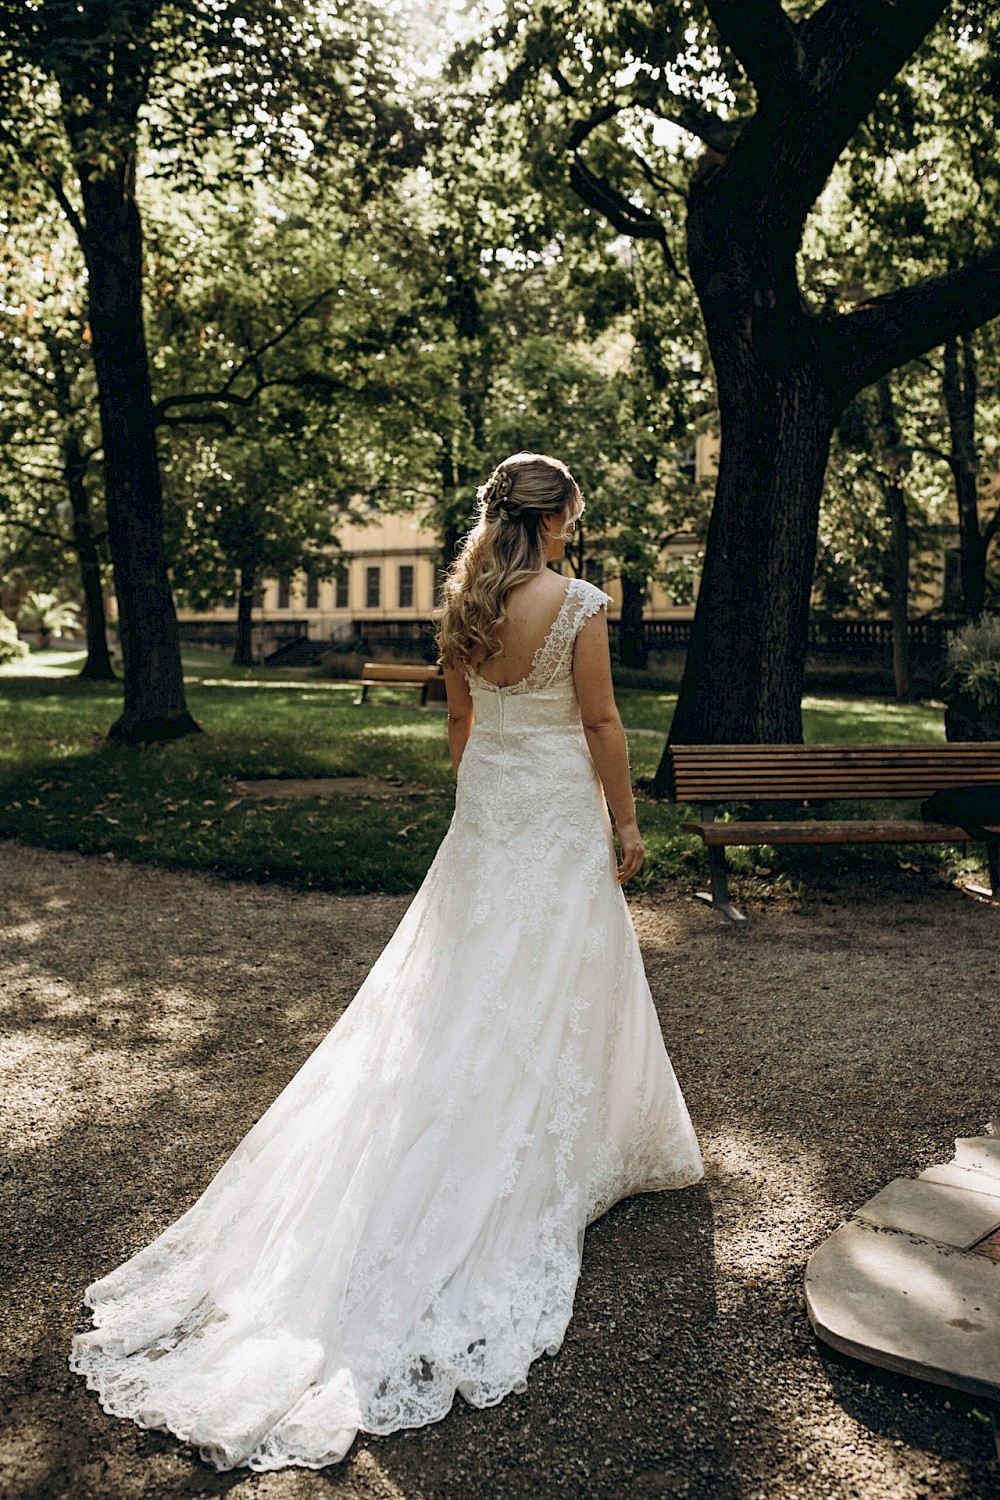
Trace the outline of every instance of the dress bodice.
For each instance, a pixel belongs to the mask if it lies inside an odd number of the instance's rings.
[[[472,669],[467,672],[475,713],[475,731],[481,739],[490,735],[515,735],[532,731],[580,727],[579,709],[572,674],[573,649],[577,635],[587,619],[611,601],[610,596],[585,580],[573,577],[569,582],[563,602],[525,677],[512,685],[501,687],[489,682]]]

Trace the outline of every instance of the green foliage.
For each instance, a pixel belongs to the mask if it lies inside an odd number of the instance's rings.
[[[982,709],[1000,708],[1000,615],[985,616],[979,623],[968,625],[949,635],[947,656],[950,682],[959,692],[970,698]]]
[[[80,625],[80,607],[72,602],[64,600],[54,593],[28,591],[19,607],[18,616],[22,628],[38,633],[46,638],[76,632]]]
[[[22,660],[29,655],[29,648],[26,642],[22,641],[19,636],[16,624],[6,615],[0,612],[0,666]]]

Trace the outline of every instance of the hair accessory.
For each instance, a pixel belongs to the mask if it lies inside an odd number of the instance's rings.
[[[494,479],[495,493],[498,501],[502,502],[510,496],[513,485],[513,478],[509,471],[499,466],[494,472]]]

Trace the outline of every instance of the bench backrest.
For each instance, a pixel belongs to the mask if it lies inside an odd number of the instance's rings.
[[[678,745],[670,747],[671,795],[675,800],[688,803],[712,803],[733,800],[794,800],[816,798],[923,798],[942,788],[967,785],[1000,786],[1000,742],[972,743],[884,745]]]
[[[363,677],[376,682],[383,681],[424,683],[438,675],[438,668],[431,666],[408,665],[370,662],[364,664]]]

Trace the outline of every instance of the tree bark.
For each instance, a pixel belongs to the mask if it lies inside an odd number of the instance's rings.
[[[943,389],[948,417],[950,438],[950,461],[955,483],[961,554],[960,559],[961,582],[964,612],[969,622],[978,622],[985,608],[987,547],[981,528],[978,506],[978,461],[976,449],[975,426],[978,382],[975,355],[971,337],[968,333],[961,340],[961,356],[958,338],[947,339],[944,349]]]
[[[621,577],[622,596],[618,640],[618,659],[621,666],[643,670],[647,667],[649,654],[644,631],[644,618],[645,589],[642,582],[624,573]]]
[[[910,528],[902,477],[908,461],[897,418],[890,379],[887,373],[877,383],[879,410],[877,447],[884,466],[880,476],[890,524],[890,545],[887,571],[892,631],[892,657],[896,699],[905,700],[909,697],[910,655],[908,622],[909,601]]]
[[[890,613],[892,625],[892,658],[896,699],[904,701],[910,697],[910,655],[908,622],[909,590],[909,564],[910,552],[908,515],[900,477],[896,474],[889,477],[885,491],[891,531],[889,570]]]
[[[63,470],[72,510],[74,545],[78,558],[84,605],[84,616],[87,645],[87,658],[79,674],[81,678],[98,681],[116,681],[107,641],[107,630],[99,554],[93,531],[89,497],[85,481],[87,460],[76,432],[71,432],[66,438],[63,449]]]
[[[163,542],[162,498],[142,304],[142,238],[139,211],[134,195],[135,151],[112,169],[96,173],[85,156],[79,161],[79,178],[84,210],[83,244],[88,270],[88,308],[101,423],[109,541],[117,595],[124,681],[124,711],[109,731],[109,739],[134,744],[173,739],[199,730],[185,703],[178,631]]]
[[[233,659],[233,665],[248,667],[253,665],[252,640],[252,615],[254,591],[256,586],[256,570],[252,562],[244,562],[239,572],[238,605],[235,648]]]

